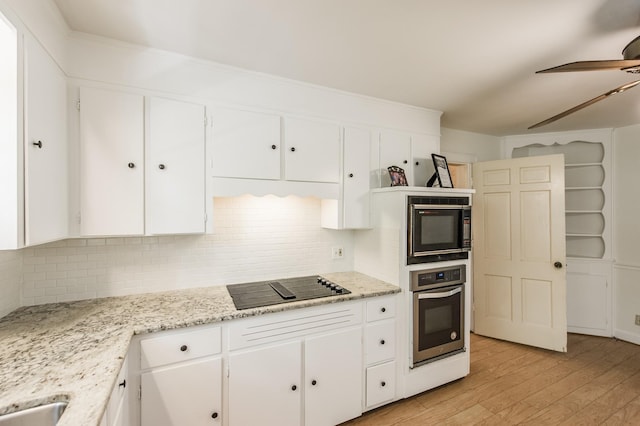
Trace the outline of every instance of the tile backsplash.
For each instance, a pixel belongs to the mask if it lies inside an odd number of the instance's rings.
[[[22,251],[16,250],[0,251],[0,317],[2,317],[20,306],[20,295],[22,276],[22,263],[23,255]]]
[[[28,305],[185,288],[209,286],[240,282],[349,270],[353,269],[353,232],[328,230],[320,227],[320,200],[313,198],[244,196],[240,197],[214,199],[213,219],[214,233],[204,235],[71,239],[21,250],[15,260],[0,258],[0,268],[7,262],[22,262],[22,305]],[[332,259],[331,247],[343,247],[345,255],[342,259]]]

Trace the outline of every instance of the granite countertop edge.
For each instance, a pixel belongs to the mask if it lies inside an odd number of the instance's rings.
[[[133,336],[228,321],[332,303],[338,303],[398,293],[401,288],[357,272],[338,272],[321,275],[349,290],[351,294],[242,310],[236,310],[225,286],[206,287],[23,307],[0,319],[0,415],[54,402],[66,401],[68,405],[58,425],[62,426],[99,424]]]

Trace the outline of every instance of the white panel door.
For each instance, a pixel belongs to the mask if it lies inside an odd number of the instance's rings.
[[[473,172],[476,191],[473,208],[474,256],[474,306],[475,332],[483,335],[558,351],[565,352],[567,338],[566,301],[564,193],[564,160],[562,155],[547,156],[476,163]]]
[[[25,64],[26,70],[25,93],[25,226],[25,245],[32,245],[65,238],[69,234],[68,194],[68,163],[66,77],[53,60],[38,42],[30,37],[25,37]]]
[[[170,366],[141,374],[141,426],[214,426],[222,424],[222,358],[213,358]]]
[[[146,234],[167,234],[204,233],[205,227],[205,107],[201,105],[162,98],[149,98],[148,103],[148,133],[146,147],[146,192],[146,217],[145,228]]]
[[[213,142],[212,165],[214,176],[223,177],[264,179],[278,180],[281,176],[281,119],[279,115],[229,109],[218,108],[213,110]]]
[[[338,183],[340,179],[340,127],[334,123],[288,117],[285,121],[285,179],[295,181]]]
[[[228,387],[229,409],[228,418],[230,426],[264,425],[297,426],[301,424],[302,386],[301,380],[302,366],[302,343],[298,341],[241,352],[229,354],[229,374]]]
[[[380,165],[381,187],[389,187],[391,183],[388,171],[388,166],[396,166],[403,169],[409,185],[413,185],[413,175],[412,177],[413,168],[410,163],[411,157],[411,139],[409,135],[390,131],[384,131],[380,133]]]
[[[344,132],[343,187],[343,215],[344,220],[343,227],[349,229],[366,228],[370,226],[370,185],[369,180],[371,141],[371,132],[365,129],[353,128],[345,128]]]
[[[80,181],[81,235],[87,236],[100,235],[139,235],[144,233],[144,103],[142,95],[84,87],[80,89]]]
[[[327,426],[339,424],[348,420],[359,416],[362,412],[362,373],[363,369],[362,358],[362,329],[354,329],[335,332],[330,334],[306,339],[305,344],[305,426]]]

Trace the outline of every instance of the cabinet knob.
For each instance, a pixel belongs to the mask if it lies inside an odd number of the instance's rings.
[[[353,172],[352,174],[351,172],[348,176],[350,177],[348,178],[353,178],[354,176]]]
[[[160,170],[164,170],[165,169],[165,165],[163,164],[159,164],[159,166],[158,166]]]
[[[124,380],[120,383],[119,384],[118,386],[121,387],[126,388],[126,379]]]
[[[381,384],[382,387],[385,387],[386,386],[386,382],[384,381],[382,381]]]
[[[133,169],[135,166],[135,164],[131,162],[129,163],[128,164],[128,168]]]
[[[317,383],[317,382],[315,379],[311,381],[311,383],[314,387]]]
[[[404,160],[403,163],[406,164],[408,163],[408,160]]]
[[[184,352],[188,349],[187,345],[183,345],[180,347],[180,351]]]
[[[560,269],[564,266],[563,265],[561,262],[557,261],[554,263],[554,267],[558,269]]]
[[[292,385],[291,388],[292,391],[296,391],[297,390],[297,386],[296,385]]]
[[[380,344],[382,345],[386,345],[384,344],[386,343],[384,339],[382,339],[381,341],[380,339]]]
[[[216,419],[218,417],[218,413],[217,412],[213,412],[211,416],[211,418]]]
[[[382,313],[385,313],[386,312],[386,308],[384,307],[382,307],[381,310]]]
[[[419,161],[416,161],[415,164],[417,167],[419,165]]]
[[[277,148],[277,147],[274,143],[272,146],[271,144],[271,149],[274,150],[278,149]]]
[[[31,143],[35,146],[36,146],[40,149],[42,149],[42,141],[39,141]]]
[[[296,148],[295,150],[295,147],[291,147],[290,150],[291,152],[295,152]]]

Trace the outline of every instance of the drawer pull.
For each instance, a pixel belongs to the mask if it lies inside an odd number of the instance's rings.
[[[384,307],[382,307],[381,310],[382,313],[385,313],[386,312],[386,308]]]
[[[120,383],[119,384],[118,386],[121,387],[126,388],[126,379],[124,380]]]
[[[180,347],[180,351],[184,352],[187,351],[188,348],[187,345],[183,345]]]

